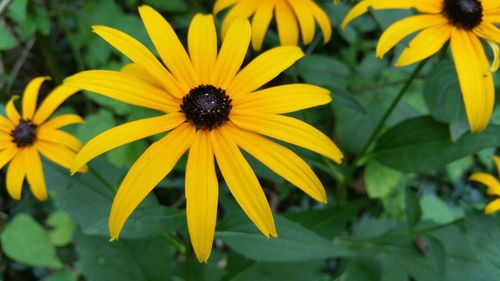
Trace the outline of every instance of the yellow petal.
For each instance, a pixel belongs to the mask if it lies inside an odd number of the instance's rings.
[[[495,163],[497,169],[497,173],[500,178],[500,157],[496,156],[494,156],[493,159]]]
[[[447,24],[443,24],[430,27],[422,31],[414,38],[410,42],[408,47],[403,51],[396,64],[396,66],[400,67],[412,64],[427,58],[433,55],[438,52],[449,39],[451,34],[451,27]]]
[[[218,184],[214,162],[214,156],[209,134],[206,130],[199,130],[189,152],[186,169],[185,184],[186,208],[188,227],[191,240],[196,256],[200,262],[206,262],[210,255],[214,238],[214,234],[217,216],[218,190]]]
[[[204,15],[198,14],[193,19],[189,27],[188,38],[189,54],[195,70],[200,78],[200,84],[209,84],[211,81],[210,77],[214,69],[217,56],[217,36],[213,17],[210,15]]]
[[[308,1],[309,5],[314,17],[318,23],[322,31],[324,40],[323,40],[325,44],[330,41],[332,33],[332,26],[330,20],[328,16],[322,8],[317,5],[314,1]]]
[[[5,146],[1,152],[0,150],[0,169],[1,169],[10,161],[11,161],[18,151],[18,150],[17,146],[13,143],[11,142],[10,144]]]
[[[68,78],[63,82],[67,85],[89,91],[121,101],[129,104],[165,112],[179,111],[179,100],[168,94],[162,90],[152,86],[144,81],[123,72],[100,70],[91,70],[78,73]]]
[[[5,133],[10,134],[11,131],[15,129],[15,125],[14,124],[11,120],[7,118],[2,115],[0,115],[0,132],[1,132]]]
[[[252,46],[254,50],[261,50],[264,39],[268,28],[272,19],[274,7],[276,3],[276,0],[269,0],[267,1],[262,1],[258,7],[252,19]]]
[[[496,43],[496,44],[500,44],[500,29],[490,22],[487,22],[483,21],[480,25],[475,28],[474,28],[473,32],[478,36],[486,40],[492,41]]]
[[[323,186],[308,164],[297,155],[289,149],[266,138],[253,133],[230,126],[227,126],[231,136],[240,147],[268,167],[277,174],[281,176],[319,202],[326,203],[326,193]]]
[[[78,152],[83,146],[80,140],[74,136],[66,132],[60,130],[52,129],[40,128],[37,132],[37,139],[43,140],[49,142],[65,146],[76,152]]]
[[[144,5],[139,7],[140,16],[151,39],[163,62],[175,77],[181,89],[186,93],[191,89],[200,84],[199,78],[195,72],[191,62],[182,44],[179,40],[175,32],[169,23],[156,11],[148,6]]]
[[[295,0],[293,1],[288,1],[293,10],[298,21],[302,36],[303,41],[306,45],[311,43],[314,38],[315,30],[315,20],[309,5],[308,2],[312,2],[309,0]]]
[[[14,101],[18,99],[20,97],[18,96],[12,96],[8,102],[5,108],[6,114],[9,119],[15,124],[19,124],[19,119],[20,121],[21,117],[16,108],[15,109]]]
[[[227,33],[230,27],[235,21],[248,18],[254,13],[257,8],[260,1],[250,0],[240,0],[236,5],[232,7],[225,17],[223,21],[221,30],[222,36],[225,39]]]
[[[453,28],[451,38],[451,48],[453,57],[461,88],[468,120],[472,131],[481,131],[485,129],[489,121],[492,114],[494,103],[494,92],[493,81],[491,75],[484,75],[488,72],[489,66],[483,48],[477,37],[473,34],[461,29]]]
[[[143,119],[127,123],[108,130],[100,134],[89,141],[78,154],[71,167],[71,173],[73,174],[81,167],[94,158],[106,152],[115,148],[137,140],[168,131],[182,124],[185,120],[184,114],[179,113],[174,113],[156,117]]]
[[[244,60],[248,50],[251,36],[251,30],[250,23],[246,20],[241,19],[235,21],[230,27],[223,41],[216,63],[212,78],[212,84],[223,89],[227,89],[232,82],[235,76],[238,72]]]
[[[13,137],[12,137],[10,132],[6,133],[2,132],[0,132],[0,150],[6,149],[7,148],[13,145],[15,145]]]
[[[110,215],[109,224],[110,235],[112,240],[118,239],[119,234],[126,221],[133,211],[151,191],[172,169],[180,158],[190,146],[194,139],[195,135],[195,128],[187,123],[175,129],[159,141],[150,146],[132,166],[120,186],[114,199]]]
[[[294,118],[286,116],[259,113],[254,115],[242,115],[231,114],[230,118],[238,127],[260,134],[299,146],[323,155],[338,163],[342,161],[343,155],[336,145],[332,141],[332,140],[318,130],[306,123]]]
[[[22,113],[23,119],[27,120],[27,119],[31,120],[33,117],[36,108],[38,95],[40,88],[42,84],[45,80],[50,79],[50,78],[46,76],[44,77],[38,77],[30,81],[25,90],[23,95],[22,102]]]
[[[181,98],[185,93],[185,91],[179,87],[177,82],[172,75],[143,44],[127,34],[113,28],[102,26],[93,26],[93,31],[111,45],[127,57],[133,62],[138,64],[142,68],[149,73],[149,75],[159,82],[167,92],[176,97]]]
[[[494,177],[493,176],[486,173],[473,173],[469,178],[470,181],[473,181],[481,183],[487,186],[488,188],[488,193],[490,194],[494,194],[500,196],[500,182]]]
[[[135,63],[131,63],[126,65],[119,71],[126,73],[135,77],[157,88],[162,89],[162,85],[152,76],[139,65]]]
[[[228,89],[228,94],[233,97],[238,95],[252,92],[262,86],[276,77],[292,65],[298,60],[304,56],[304,55],[300,48],[291,46],[285,47],[277,47],[263,53],[256,58],[240,71]]]
[[[260,231],[267,237],[272,236],[276,238],[277,234],[272,213],[264,193],[252,169],[238,148],[231,135],[223,126],[215,130],[211,131],[211,140],[218,165],[228,187],[231,193],[243,210]]]
[[[79,116],[74,114],[64,114],[55,117],[40,125],[40,129],[53,129],[53,130],[61,128],[70,125],[75,124],[79,124],[84,123],[83,119]]]
[[[26,174],[25,159],[22,153],[24,152],[20,151],[13,158],[10,162],[7,170],[6,179],[6,185],[7,191],[12,198],[16,200],[20,200],[21,198],[22,189],[24,178]]]
[[[275,11],[276,22],[281,45],[289,45],[294,46],[298,45],[299,33],[299,29],[298,25],[297,20],[292,9],[286,0],[277,0]]]
[[[25,159],[26,175],[30,188],[33,194],[39,201],[44,201],[48,199],[47,192],[43,170],[42,163],[39,154],[33,145],[29,147],[25,148],[24,155]]]
[[[46,121],[59,106],[68,98],[80,90],[79,88],[72,87],[65,85],[61,85],[53,90],[44,100],[36,112],[33,118],[33,123],[39,125]]]
[[[329,90],[317,86],[305,84],[289,84],[265,89],[256,92],[235,97],[232,102],[233,108],[232,110],[233,114],[237,114],[242,111],[252,111],[277,114],[285,114],[329,103],[331,99]]]
[[[216,14],[217,14],[221,11],[233,5],[239,1],[240,0],[217,0],[214,5],[213,9],[213,13]]]
[[[488,204],[485,209],[485,214],[491,214],[500,210],[500,199],[496,199]]]
[[[437,15],[416,15],[401,20],[397,22],[392,25],[383,33],[378,42],[376,52],[377,57],[381,58],[392,48],[399,42],[406,37],[413,33],[425,28],[449,22],[443,16]]]
[[[40,153],[46,158],[51,161],[65,168],[70,169],[71,165],[76,157],[76,152],[75,152],[64,146],[50,142],[39,140],[35,141],[35,146]],[[88,172],[88,166],[84,166],[79,169],[79,172]]]
[[[484,11],[487,12],[500,8],[500,3],[496,0],[481,0],[481,4]]]

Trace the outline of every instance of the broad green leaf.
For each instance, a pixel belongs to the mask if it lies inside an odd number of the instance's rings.
[[[71,242],[72,240],[73,231],[75,230],[75,226],[68,214],[62,211],[56,211],[50,215],[46,222],[47,225],[53,228],[49,233],[50,241],[56,246],[65,246]]]
[[[16,22],[16,23],[21,24],[26,20],[27,8],[28,4],[28,0],[14,0],[9,6],[7,12],[9,17]]]
[[[452,221],[462,216],[462,214],[458,213],[459,209],[454,210],[451,206],[447,205],[443,200],[438,197],[434,195],[425,195],[421,197],[420,202],[422,213],[422,220],[428,220],[433,221],[437,223],[447,223]]]
[[[447,126],[428,117],[421,117],[410,119],[402,122],[390,129],[379,139],[378,144],[371,156],[381,163],[389,167],[406,172],[413,172],[426,173],[442,168],[447,164],[453,161],[486,148],[499,146],[500,136],[500,126],[495,125],[491,125],[484,131],[480,133],[467,133],[455,142],[451,141]]]
[[[279,216],[275,216],[276,225],[278,233],[278,238],[267,238],[256,230],[254,226],[249,223],[247,218],[243,215],[239,214],[228,219],[219,225],[216,237],[226,243],[234,250],[244,256],[257,261],[279,262],[294,261],[317,260],[332,257],[336,257],[350,255],[350,251],[335,244],[310,231],[299,224],[288,220]]]
[[[405,192],[405,205],[407,222],[410,228],[414,227],[420,220],[422,213],[419,200],[417,196],[413,191],[406,187]]]
[[[33,266],[48,267],[57,269],[62,268],[63,265],[57,256],[55,248],[52,244],[48,235],[40,225],[30,216],[26,214],[19,214],[8,223],[1,235],[1,239],[2,249],[7,256],[16,261],[25,264]]]
[[[146,0],[145,2],[153,7],[162,11],[169,12],[181,12],[186,11],[189,7],[189,5],[186,0],[171,0],[167,1],[157,0]]]
[[[403,188],[403,183],[404,177],[403,173],[380,164],[376,161],[371,161],[367,163],[364,176],[367,191],[369,197],[374,198],[384,198],[389,196],[395,192],[399,188]]]
[[[0,51],[7,50],[14,48],[17,44],[16,38],[12,35],[10,31],[6,28],[5,24],[6,23],[0,22]]]
[[[320,269],[322,265],[321,262],[316,262],[301,262],[279,263],[256,263],[250,266],[232,278],[228,279],[230,281],[275,281],[279,280],[294,281],[319,280],[321,275]]]
[[[80,273],[79,273],[75,271],[65,270],[63,271],[54,273],[47,277],[48,278],[43,279],[43,281],[78,281],[79,279]]]
[[[297,63],[299,75],[307,82],[318,85],[325,86],[340,87],[345,88],[349,77],[350,71],[342,62],[329,56],[317,55],[308,55]]]

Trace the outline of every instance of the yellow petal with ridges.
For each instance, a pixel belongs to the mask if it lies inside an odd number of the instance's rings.
[[[237,4],[233,6],[224,18],[222,25],[221,32],[222,38],[226,38],[227,33],[230,27],[235,21],[249,18],[256,10],[260,1],[250,0],[240,0]]]
[[[323,9],[318,6],[314,1],[308,1],[311,10],[315,19],[318,23],[323,34],[323,41],[325,44],[330,41],[332,34],[332,25],[328,16]]]
[[[26,172],[25,159],[22,151],[19,151],[12,160],[11,160],[7,169],[6,178],[6,187],[7,191],[11,197],[15,200],[20,200],[21,196],[24,179]]]
[[[273,16],[273,11],[277,0],[269,0],[267,1],[262,1],[259,5],[252,19],[252,46],[254,50],[261,50],[262,46],[266,33],[271,21]]]
[[[27,86],[23,94],[22,103],[22,113],[23,119],[27,120],[27,119],[31,120],[35,112],[38,96],[39,91],[42,84],[45,80],[50,79],[50,78],[46,76],[44,77],[38,77],[30,81]]]
[[[32,122],[35,124],[39,125],[46,121],[61,104],[67,99],[71,96],[78,92],[80,89],[73,87],[68,86],[63,84],[64,85],[59,86],[52,91],[50,93],[43,101],[38,109],[35,113]]]
[[[0,169],[1,169],[10,161],[11,161],[18,151],[18,149],[16,145],[14,143],[10,142],[9,144],[2,145],[3,147],[1,152],[0,150]]]
[[[126,65],[119,71],[126,73],[135,77],[149,84],[154,87],[161,89],[162,89],[162,85],[152,76],[139,65],[135,63],[131,63]]]
[[[299,29],[296,17],[292,9],[286,0],[277,0],[275,10],[275,14],[278,32],[279,37],[281,45],[297,46],[299,39]]]
[[[26,171],[26,177],[33,195],[40,201],[44,201],[48,199],[44,174],[41,160],[40,156],[35,147],[32,146],[25,148],[24,155],[25,159]]]
[[[64,146],[50,142],[45,141],[41,140],[36,140],[35,145],[36,149],[46,158],[51,161],[65,168],[70,169],[71,165],[76,157],[76,152],[75,152]],[[89,167],[83,166],[77,171],[82,172],[87,172]]]
[[[191,240],[197,259],[201,262],[207,262],[211,252],[214,238],[214,234],[217,216],[218,192],[218,183],[215,170],[214,155],[209,134],[206,130],[199,130],[189,152],[186,169],[185,182],[186,210],[189,233]]]
[[[73,114],[64,114],[55,117],[42,124],[39,128],[42,129],[53,129],[53,130],[61,128],[70,125],[75,124],[79,124],[84,123],[84,121],[80,116]]]
[[[65,146],[76,152],[80,151],[82,147],[82,143],[79,139],[72,135],[66,132],[60,130],[52,129],[45,129],[47,128],[42,129],[40,128],[37,133],[37,139],[43,140],[49,142]]]
[[[195,135],[195,128],[191,125],[186,123],[175,129],[166,136],[149,147],[132,166],[120,186],[117,192],[112,205],[109,221],[109,228],[112,241],[117,239],[126,221],[133,211],[156,186],[173,168],[181,156],[187,151],[194,139]]]
[[[200,78],[200,84],[210,84],[212,72],[215,66],[217,55],[217,36],[213,16],[211,15],[202,15],[198,14],[193,19],[189,27],[188,38],[189,54],[195,70]]]
[[[14,124],[11,120],[7,118],[2,115],[0,115],[0,132],[4,132],[5,133],[10,134],[10,133],[14,128],[15,130],[15,126]]]
[[[290,1],[288,2],[294,11],[296,17],[302,34],[303,43],[307,45],[311,43],[314,38],[315,30],[315,20],[309,4],[308,5],[309,0],[296,0],[294,1]]]

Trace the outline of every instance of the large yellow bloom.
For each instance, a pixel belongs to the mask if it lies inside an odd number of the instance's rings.
[[[485,213],[488,214],[493,213],[500,210],[500,182],[499,180],[491,175],[484,173],[473,173],[469,179],[473,181],[479,182],[487,186],[487,190],[488,194],[493,195],[499,196],[499,197],[488,204],[485,209]],[[500,177],[500,157],[493,157],[497,168],[498,174]]]
[[[11,99],[7,104],[5,109],[7,118],[0,114],[0,169],[9,162],[6,178],[6,185],[9,195],[16,200],[20,200],[24,180],[26,177],[33,195],[40,200],[47,200],[47,193],[40,153],[52,162],[69,169],[82,145],[76,137],[58,129],[68,125],[83,122],[79,116],[72,114],[61,115],[51,119],[47,120],[57,107],[68,97],[79,90],[74,88],[61,86],[53,90],[43,102],[37,111],[35,112],[39,89],[47,77],[39,77],[32,80],[25,89],[22,100],[22,116],[15,108],[14,101],[17,97]],[[79,171],[86,171],[87,166],[82,166]]]
[[[238,19],[252,17],[252,45],[255,50],[260,50],[267,30],[271,22],[274,10],[281,45],[298,45],[299,39],[299,26],[302,38],[304,44],[309,44],[313,41],[315,32],[315,21],[317,21],[323,33],[324,42],[326,43],[330,40],[332,31],[330,21],[327,14],[312,0],[217,0],[213,9],[214,15],[225,9],[232,6],[231,10],[227,14],[224,19],[222,27],[222,36],[225,36],[231,24]]]
[[[406,9],[413,8],[422,13],[399,21],[388,28],[381,37],[377,47],[376,53],[378,57],[382,57],[401,40],[414,32],[421,31],[411,41],[399,58],[397,66],[409,65],[431,56],[440,50],[445,43],[450,41],[452,54],[459,80],[469,123],[472,131],[481,131],[485,129],[492,115],[494,107],[494,84],[490,66],[479,38],[487,40],[496,44],[500,44],[500,31],[493,23],[500,23],[500,1],[496,0],[364,0],[357,4],[346,17],[343,23],[343,28],[351,21],[366,12],[369,7],[376,9]],[[494,45],[494,49],[498,57],[498,45]]]
[[[258,90],[263,85],[277,76],[304,55],[298,47],[281,47],[265,52],[239,71],[246,55],[251,35],[250,23],[246,20],[238,20],[230,27],[218,54],[217,38],[213,16],[196,15],[190,26],[188,35],[189,55],[185,50],[171,26],[159,13],[147,6],[141,6],[139,12],[146,29],[162,60],[163,64],[145,47],[135,39],[116,29],[100,26],[93,27],[95,32],[134,62],[120,71],[85,71],[68,78],[66,84],[104,95],[131,104],[160,111],[161,116],[131,122],[109,130],[92,139],[79,153],[72,167],[73,172],[95,157],[111,149],[139,139],[169,131],[165,137],[150,146],[134,164],[121,184],[114,200],[110,216],[110,233],[112,239],[117,239],[124,224],[133,211],[147,195],[172,169],[181,156],[189,149],[185,180],[185,190],[188,227],[194,249],[199,260],[206,261],[211,251],[216,221],[218,190],[214,156],[232,195],[261,232],[268,237],[277,235],[271,211],[256,176],[240,151],[241,148],[312,197],[321,202],[326,202],[325,190],[317,177],[308,165],[288,148],[272,141],[269,137],[303,147],[321,154],[339,163],[343,155],[329,138],[308,124],[283,114],[327,103],[331,100],[328,90],[305,84],[293,84]]]

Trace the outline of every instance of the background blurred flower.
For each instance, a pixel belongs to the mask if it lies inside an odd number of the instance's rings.
[[[229,7],[231,7],[224,19],[222,27],[222,36],[225,36],[231,24],[237,19],[252,17],[252,45],[255,50],[260,50],[267,30],[273,17],[273,11],[275,16],[281,45],[299,45],[299,27],[302,38],[304,44],[310,44],[314,38],[315,30],[315,22],[317,21],[323,33],[324,42],[326,43],[330,40],[332,31],[330,21],[327,14],[313,0],[218,0],[215,4],[213,9],[214,15]]]
[[[491,195],[495,195],[500,197],[500,181],[492,175],[485,173],[475,173],[470,176],[469,180],[479,182],[487,186],[487,193]],[[484,210],[486,214],[489,214],[500,210],[500,198],[497,198],[488,204]],[[500,177],[500,157],[495,156],[493,159],[495,162],[498,174]]]
[[[9,163],[6,178],[6,186],[8,192],[13,199],[20,200],[24,178],[26,177],[32,192],[38,200],[47,200],[47,193],[41,159],[39,153],[53,162],[68,169],[82,145],[77,138],[59,129],[70,124],[81,123],[82,119],[78,116],[73,114],[66,114],[47,120],[50,116],[65,99],[78,90],[74,88],[61,86],[52,91],[42,103],[39,109],[35,112],[39,89],[42,84],[49,77],[39,77],[34,79],[27,85],[22,98],[22,115],[19,114],[14,105],[15,96],[6,104],[6,118],[0,114],[0,168]],[[87,167],[83,166],[78,170],[86,171]]]
[[[193,246],[199,261],[207,261],[211,251],[217,215],[218,185],[215,168],[214,156],[228,186],[235,199],[260,231],[267,236],[277,236],[271,210],[257,178],[240,150],[242,148],[258,160],[320,202],[326,202],[326,195],[322,184],[309,166],[291,150],[262,136],[267,136],[317,152],[340,164],[343,155],[329,138],[308,124],[283,114],[328,103],[331,99],[328,90],[305,84],[284,85],[256,91],[304,56],[298,47],[281,47],[265,52],[239,71],[246,55],[251,35],[250,22],[242,19],[233,22],[218,54],[216,30],[212,16],[196,15],[191,23],[188,35],[189,56],[171,26],[159,13],[147,6],[141,6],[139,11],[145,26],[166,68],[140,43],[126,34],[113,28],[98,26],[94,27],[95,32],[134,62],[120,71],[84,71],[66,79],[65,84],[98,93],[127,103],[152,109],[165,113],[161,116],[135,121],[106,131],[89,142],[78,155],[72,167],[72,172],[99,155],[114,148],[133,141],[171,130],[166,136],[149,147],[130,169],[117,192],[110,215],[110,231],[112,239],[117,239],[128,217],[153,188],[169,173],[183,154],[189,149],[185,180],[188,226]]]

